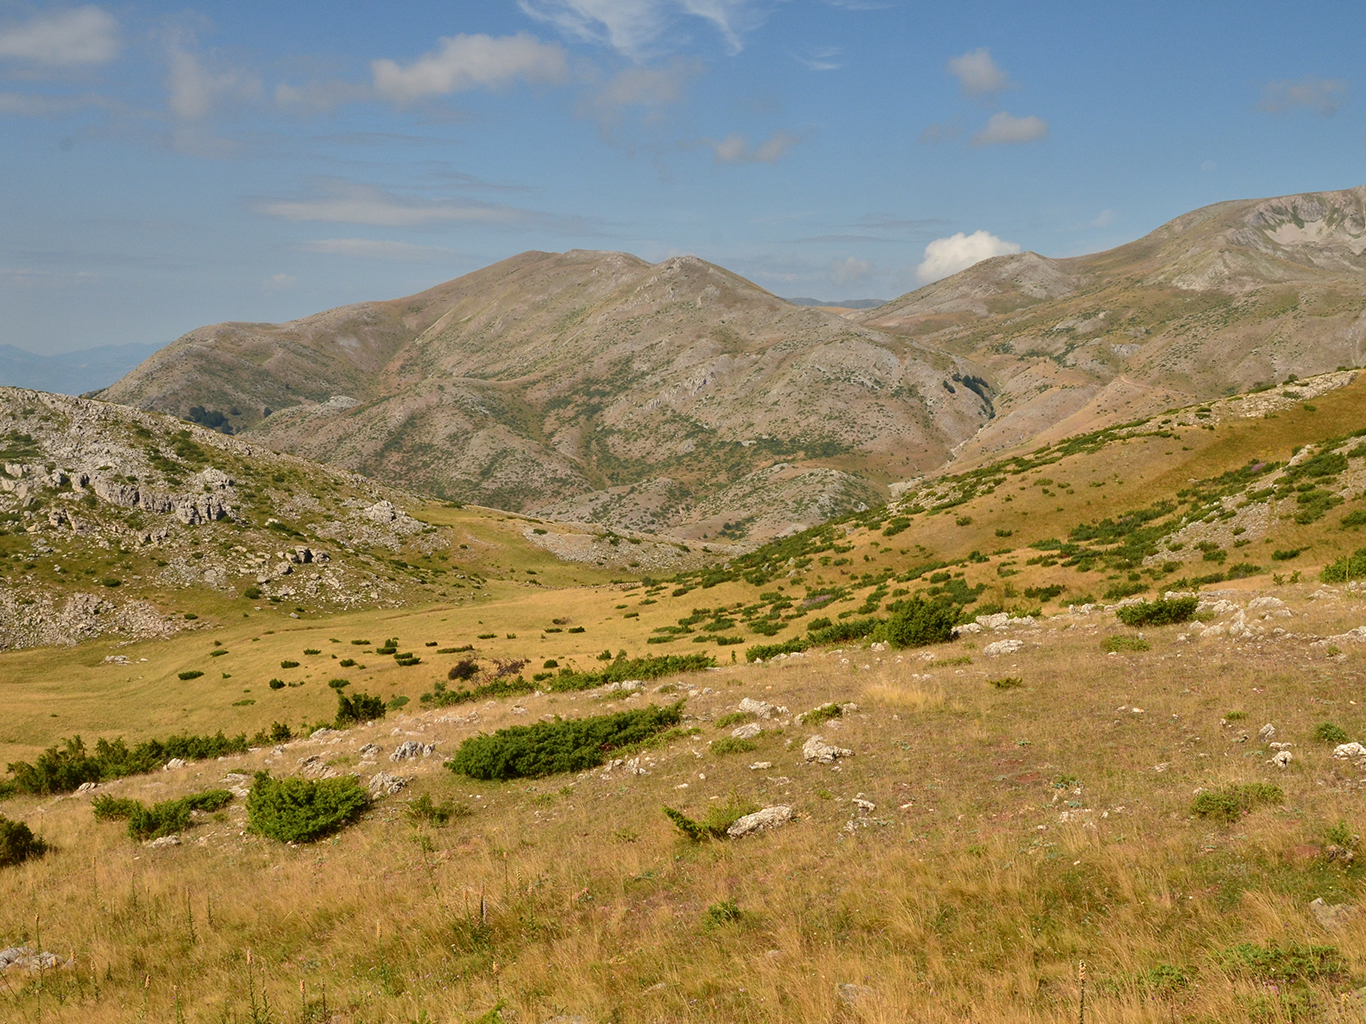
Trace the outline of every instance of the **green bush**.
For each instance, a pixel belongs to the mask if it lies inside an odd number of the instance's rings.
[[[126,820],[142,806],[139,801],[126,798],[117,798],[107,795],[98,795],[92,802],[93,815],[97,821],[118,820]]]
[[[249,826],[254,832],[282,842],[313,842],[339,830],[356,819],[369,805],[369,797],[354,777],[348,776],[319,780],[308,780],[297,777],[275,779],[265,772],[257,772],[246,802]]]
[[[863,638],[874,632],[882,623],[882,619],[874,618],[850,619],[830,625],[827,617],[825,626],[813,629],[821,620],[814,621],[808,631],[811,644],[824,645],[842,643]]]
[[[178,678],[185,682],[205,675],[202,671],[196,670],[189,670],[178,673]]]
[[[283,669],[289,669],[299,667],[299,662],[287,659],[280,662],[280,667]]]
[[[1101,647],[1108,653],[1137,652],[1151,650],[1151,645],[1144,639],[1136,636],[1120,635],[1106,637]]]
[[[453,772],[481,780],[502,780],[583,771],[600,765],[609,753],[643,741],[682,722],[682,701],[668,706],[653,706],[609,715],[504,728],[489,736],[478,736],[467,738],[447,765]]]
[[[1302,945],[1295,942],[1283,948],[1273,942],[1264,947],[1255,943],[1243,943],[1225,950],[1216,956],[1223,968],[1266,982],[1299,982],[1345,975],[1349,969],[1336,946]]]
[[[41,856],[48,848],[46,843],[40,838],[34,836],[30,828],[25,823],[11,820],[0,814],[0,867],[16,865],[30,858]]]
[[[636,679],[647,680],[670,674],[701,671],[716,665],[714,657],[704,654],[648,656],[629,660],[622,651],[618,656],[601,670],[596,672],[583,672],[563,669],[547,689],[555,691],[570,691],[587,689],[613,682]]]
[[[721,925],[738,921],[744,916],[734,900],[726,900],[709,906],[703,917],[703,929],[709,931]]]
[[[434,802],[429,795],[423,794],[408,803],[408,812],[411,819],[416,822],[427,822],[439,826],[444,826],[453,818],[463,818],[474,814],[473,809],[466,804],[449,801],[439,804]]]
[[[835,703],[828,703],[804,714],[802,718],[802,725],[810,727],[814,727],[835,718],[841,717],[843,712],[842,705]]]
[[[1323,722],[1316,727],[1313,734],[1315,739],[1319,742],[1335,745],[1345,743],[1349,740],[1348,733],[1336,724],[1329,722]]]
[[[197,793],[175,800],[160,802],[149,808],[139,801],[102,795],[92,800],[92,810],[96,820],[128,820],[128,836],[135,840],[144,841],[178,833],[189,826],[193,810],[217,811],[231,801],[232,795],[228,790],[216,789]]]
[[[1147,600],[1118,608],[1116,614],[1120,621],[1131,627],[1156,626],[1180,623],[1190,620],[1194,614],[1199,602],[1198,597],[1186,597],[1182,598]]]
[[[1327,583],[1336,583],[1347,582],[1350,578],[1359,580],[1366,577],[1366,548],[1359,548],[1349,557],[1343,557],[1324,567],[1320,573],[1320,581]]]
[[[779,655],[801,652],[809,648],[811,642],[801,637],[796,637],[784,642],[772,644],[751,645],[745,652],[746,661],[751,662],[770,659]]]
[[[903,603],[886,622],[883,632],[887,640],[895,647],[916,647],[945,642],[951,639],[953,630],[958,620],[959,607],[947,602],[929,602],[917,595]]]
[[[285,688],[285,682],[277,678],[272,678],[268,684],[269,688],[273,690],[277,690]]]
[[[351,725],[383,718],[386,711],[385,703],[382,698],[362,692],[361,691],[349,697],[339,688],[337,692],[338,703],[335,724],[338,729],[346,728]]]
[[[1244,814],[1264,804],[1278,804],[1284,801],[1283,791],[1277,785],[1262,783],[1249,783],[1238,785],[1229,785],[1217,790],[1199,794],[1192,805],[1192,813],[1199,817],[1212,819],[1229,823],[1236,821]]]
[[[1005,689],[1018,688],[1023,686],[1023,681],[1021,677],[1003,677],[1001,678],[988,680],[989,684],[997,689]]]
[[[262,592],[259,587],[251,586],[243,589],[243,597],[248,600],[258,600],[262,597]]]
[[[751,752],[757,749],[757,745],[753,740],[730,737],[725,737],[712,743],[710,749],[713,754],[719,756],[735,753],[742,753]]]
[[[693,820],[675,809],[665,806],[663,812],[681,833],[694,842],[699,842],[707,838],[724,839],[729,828],[736,820],[758,810],[757,805],[739,800],[733,793],[724,804],[712,804],[700,820]]]

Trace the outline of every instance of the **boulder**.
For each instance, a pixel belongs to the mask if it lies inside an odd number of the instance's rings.
[[[1340,929],[1357,914],[1358,908],[1349,904],[1328,904],[1320,897],[1312,901],[1309,905],[1309,909],[1320,926],[1329,931],[1335,931]]]
[[[831,763],[840,758],[854,755],[853,751],[845,748],[840,748],[826,742],[822,736],[818,734],[810,737],[803,745],[802,754],[805,761],[820,763]]]
[[[179,835],[168,835],[152,840],[145,845],[149,848],[158,849],[182,845]]]
[[[761,726],[755,722],[741,724],[730,733],[732,737],[738,739],[752,739],[760,735],[763,731]]]
[[[1025,646],[1023,641],[1015,639],[1009,639],[994,642],[986,645],[983,649],[984,656],[993,657],[1015,653]]]
[[[393,775],[384,771],[380,771],[370,778],[367,788],[369,794],[372,799],[377,799],[381,797],[395,795],[405,788],[409,780],[403,777]]]
[[[727,837],[738,838],[756,832],[780,827],[791,821],[794,813],[792,807],[785,805],[774,805],[742,817],[733,822],[727,830]]]
[[[756,717],[767,720],[789,713],[787,708],[769,704],[761,700],[756,700],[746,697],[739,702],[738,712],[754,714]]]
[[[390,754],[390,761],[396,763],[405,760],[420,757],[430,757],[434,750],[434,744],[425,744],[415,740],[406,740]]]
[[[359,756],[363,759],[371,759],[375,758],[382,752],[382,748],[378,744],[372,743],[366,743],[359,751]]]

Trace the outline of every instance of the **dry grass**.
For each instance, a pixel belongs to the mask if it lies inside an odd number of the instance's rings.
[[[1306,912],[1310,898],[1349,903],[1359,891],[1362,872],[1296,853],[1340,818],[1360,822],[1355,777],[1310,737],[1325,717],[1360,736],[1366,722],[1350,696],[1362,671],[1360,655],[1324,662],[1301,642],[1176,644],[1173,630],[1150,630],[1153,651],[1106,658],[1084,620],[1073,629],[1041,628],[1038,647],[990,661],[962,643],[945,648],[939,663],[868,649],[732,668],[685,681],[714,688],[688,701],[699,722],[720,717],[749,695],[800,710],[851,698],[862,706],[820,730],[857,756],[831,767],[800,764],[801,727],[767,725],[754,755],[714,758],[705,747],[714,729],[647,754],[649,776],[612,773],[499,785],[462,781],[427,761],[407,794],[383,802],[359,825],[315,847],[292,849],[241,834],[241,806],[193,828],[180,848],[148,851],[92,818],[86,798],[10,801],[4,812],[39,827],[57,852],[0,875],[0,944],[33,940],[37,921],[45,948],[77,955],[77,967],[38,980],[9,975],[0,995],[0,1018],[26,1020],[43,1020],[89,1023],[176,1019],[250,1020],[246,950],[252,950],[252,990],[267,994],[275,1021],[319,1020],[324,989],[333,1021],[465,1021],[502,1002],[505,1021],[540,1022],[562,1011],[600,1020],[1059,1022],[1076,1020],[1076,962],[1091,964],[1090,1010],[1098,1021],[1291,1020],[1291,996],[1319,1007],[1293,1019],[1333,1021],[1366,961],[1366,920],[1328,936]],[[1353,975],[1281,990],[1225,972],[1218,952],[1243,941],[1338,945]],[[587,695],[536,697],[481,709],[478,725],[420,715],[352,733],[330,753],[342,757],[396,727],[452,750],[461,736],[546,714],[612,710],[623,704]],[[659,813],[665,802],[695,816],[732,795],[758,803],[793,803],[802,819],[784,830],[730,843],[687,844]],[[1288,799],[1227,827],[1188,817],[1193,789],[1261,779],[1282,785]],[[117,794],[158,800],[216,782],[224,769],[262,765],[268,753],[117,784]],[[1286,773],[1218,722],[1237,707],[1250,731],[1271,720],[1297,757]],[[481,808],[444,828],[413,824],[402,810],[409,793]],[[1146,981],[1161,964],[1192,973],[1192,984],[1166,992]],[[741,919],[707,927],[707,907],[731,899]],[[303,743],[272,763],[280,771],[316,747]],[[872,990],[850,1006],[839,999],[839,983]],[[1019,674],[1023,687],[998,691],[987,679]],[[851,801],[858,793],[878,806],[864,818]],[[1361,615],[1357,601],[1332,615]]]

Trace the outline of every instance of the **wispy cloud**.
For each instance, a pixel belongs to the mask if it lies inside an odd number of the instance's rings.
[[[262,284],[262,290],[267,294],[276,294],[294,289],[298,284],[298,278],[284,273],[278,273],[265,278]]]
[[[948,237],[933,240],[926,246],[923,261],[916,267],[916,278],[922,284],[927,284],[949,276],[988,258],[1021,252],[1021,246],[1001,239],[984,230],[978,230],[970,235],[960,232]]]
[[[0,28],[0,57],[51,67],[70,67],[102,64],[113,60],[122,49],[117,19],[97,6],[89,5],[74,9],[39,15],[24,23]]]
[[[963,130],[961,126],[955,123],[932,123],[922,130],[917,139],[919,144],[937,144],[957,140],[962,134]]]
[[[831,266],[831,278],[836,285],[842,287],[857,283],[871,278],[877,275],[877,270],[873,263],[850,256],[843,260],[833,260]]]
[[[949,59],[947,66],[948,71],[958,79],[963,93],[971,98],[995,93],[1013,86],[1007,75],[995,62],[987,48],[983,48]]]
[[[372,185],[333,179],[323,179],[316,183],[311,195],[295,199],[259,199],[251,206],[257,213],[288,221],[354,224],[370,226],[419,228],[458,224],[513,227],[526,225],[585,234],[597,233],[586,218],[561,217],[523,208],[456,197],[431,198],[401,194]]]
[[[705,143],[712,149],[716,162],[722,164],[755,163],[776,163],[794,146],[801,141],[801,136],[779,131],[757,146],[752,146],[744,134],[734,133],[719,141],[707,139]]]
[[[222,104],[233,102],[250,102],[262,99],[263,89],[261,81],[256,75],[217,59],[215,55],[203,53],[196,48],[192,37],[174,38],[167,49],[168,71],[166,82],[170,112],[180,121],[197,122],[206,119]]]
[[[835,47],[815,48],[805,54],[793,54],[793,58],[809,70],[816,71],[831,71],[843,68],[843,62],[836,60],[843,52],[841,48]]]
[[[528,33],[519,33],[513,36],[461,35],[440,39],[438,49],[405,66],[385,57],[371,63],[374,91],[380,98],[401,104],[476,88],[502,89],[518,81],[549,83],[562,81],[569,75],[566,54],[561,46],[545,43]]]
[[[89,93],[70,95],[52,95],[33,93],[0,92],[0,115],[35,117],[54,117],[68,115],[83,109],[94,108],[110,110],[119,108],[119,104],[100,95]]]
[[[708,21],[720,35],[730,53],[738,53],[743,47],[743,36],[764,20],[765,6],[755,0],[519,0],[519,5],[528,15],[553,25],[565,35],[607,45],[634,60],[640,60],[659,50],[660,39],[680,20],[691,17]]]
[[[1348,83],[1343,79],[1321,79],[1311,75],[1297,80],[1278,80],[1270,82],[1265,86],[1258,108],[1265,112],[1276,114],[1304,108],[1312,110],[1323,116],[1330,116],[1338,110],[1348,97]]]
[[[971,142],[972,146],[1001,145],[1013,145],[1022,144],[1046,138],[1049,132],[1049,124],[1036,116],[1016,117],[1006,112],[999,112],[992,115],[985,127],[973,136]]]
[[[403,262],[445,262],[464,255],[449,247],[425,246],[403,241],[354,238],[334,238],[309,241],[293,247],[298,251],[309,253],[375,260]]]

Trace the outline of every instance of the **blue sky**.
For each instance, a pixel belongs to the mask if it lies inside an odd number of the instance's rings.
[[[102,3],[0,3],[0,342],[47,354],[106,344],[167,341],[196,326],[223,320],[285,320],[345,302],[404,295],[528,249],[618,249],[655,261],[685,251],[723,265],[782,295],[890,298],[987,255],[1027,248],[1054,257],[1097,251],[1134,238],[1186,210],[1219,200],[1341,188],[1366,183],[1366,129],[1359,72],[1366,5],[1237,3],[918,3],[888,0],[476,0],[458,3]]]

